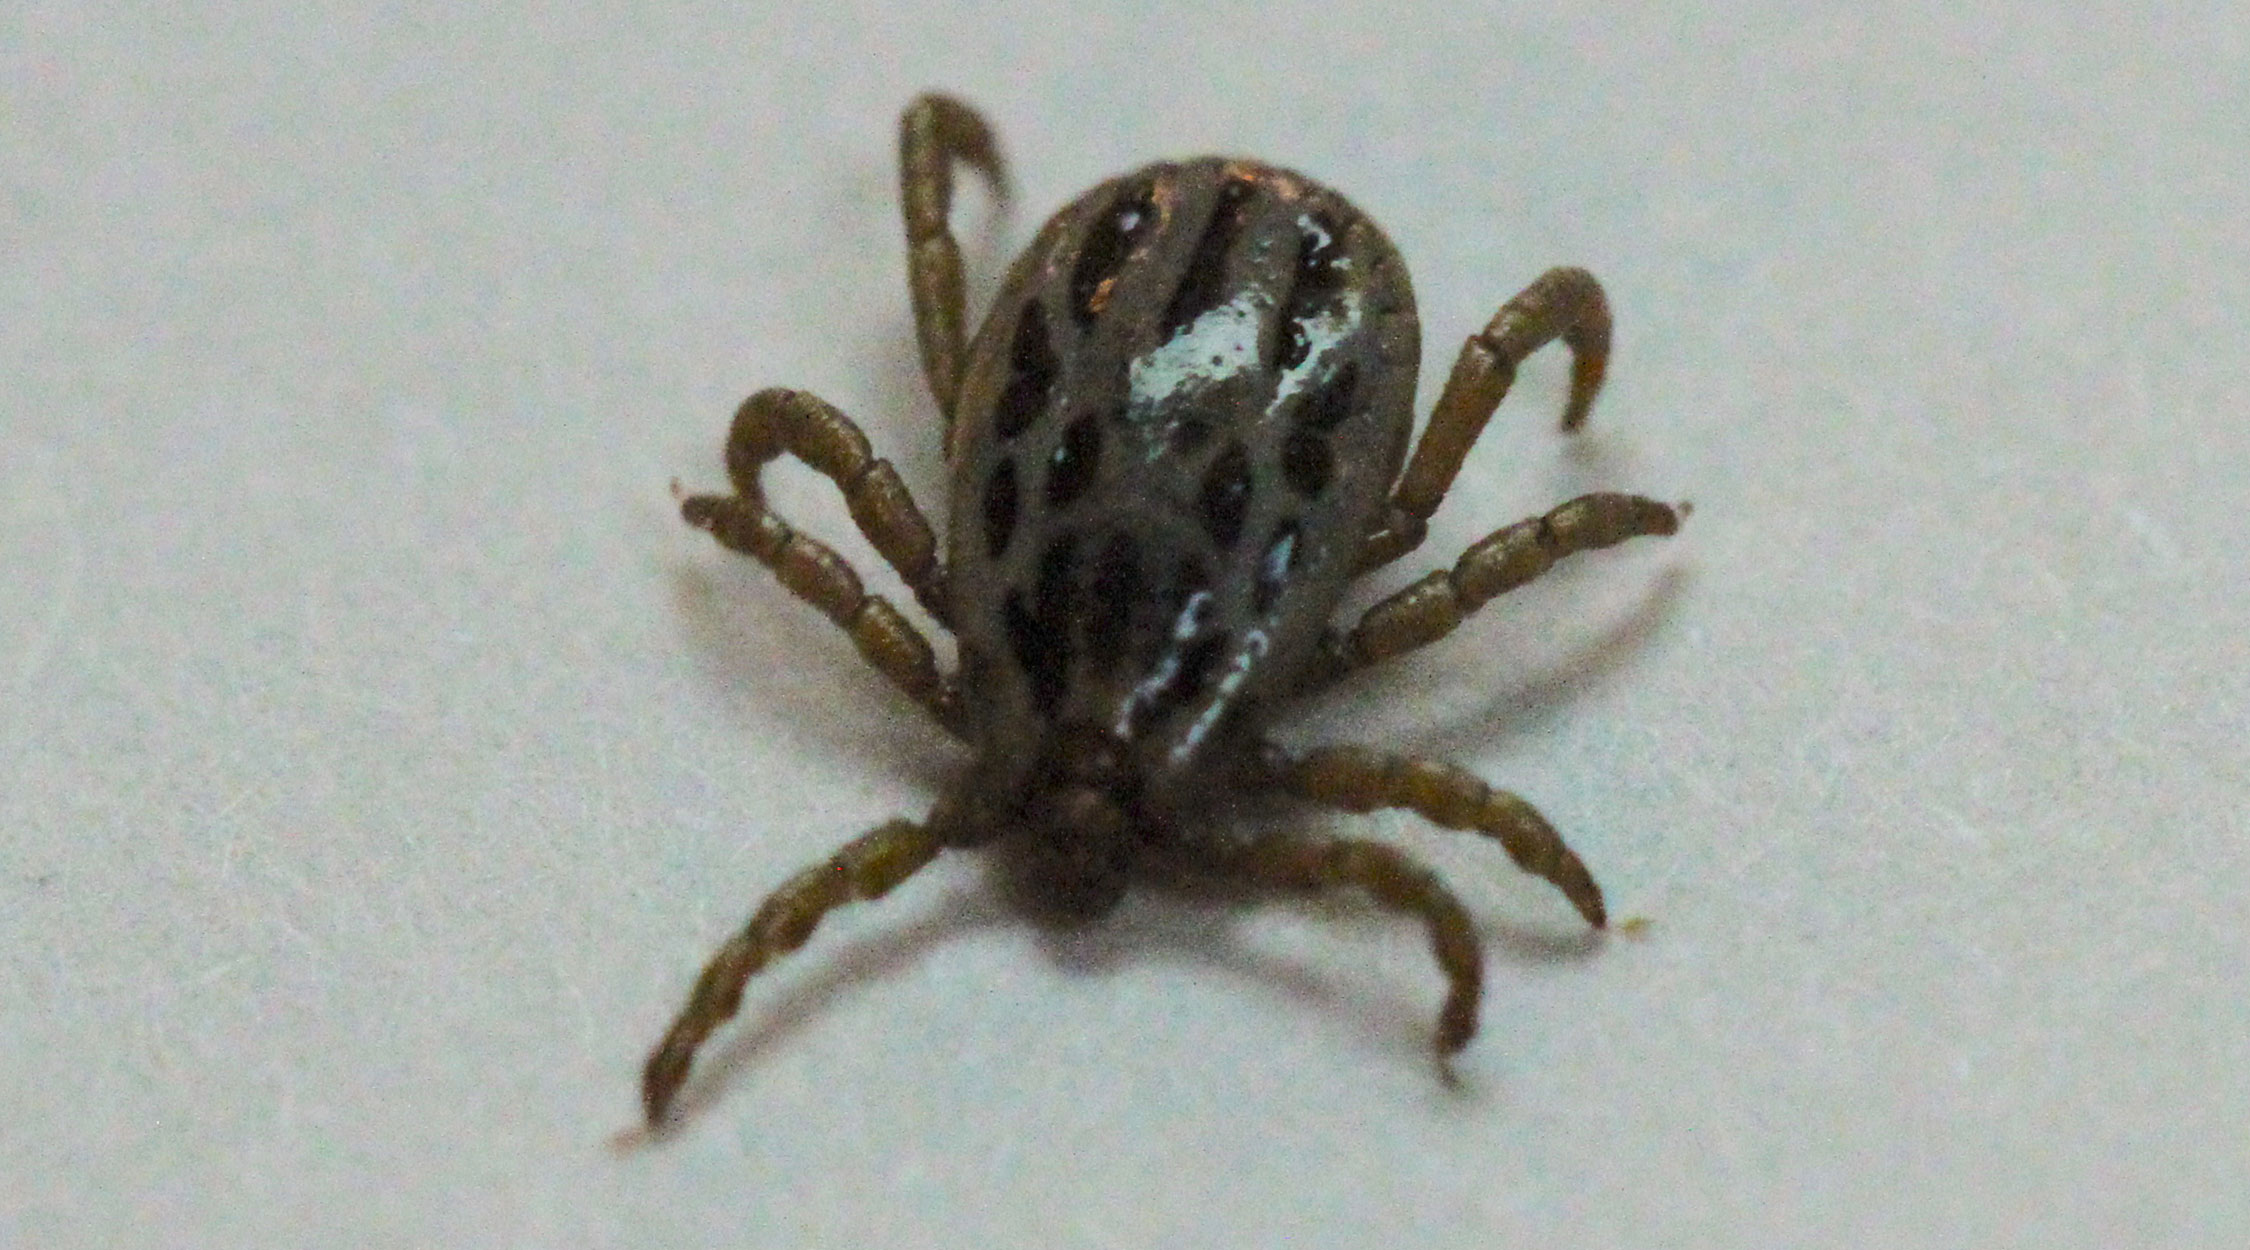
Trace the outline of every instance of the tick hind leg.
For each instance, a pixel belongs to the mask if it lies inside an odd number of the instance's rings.
[[[1420,916],[1426,924],[1436,959],[1449,984],[1438,1020],[1434,1041],[1441,1054],[1460,1050],[1475,1033],[1482,978],[1481,953],[1474,926],[1463,906],[1434,873],[1392,847],[1370,841],[1284,833],[1261,835],[1243,844],[1214,852],[1209,872],[1257,885],[1302,892],[1358,887],[1384,908]]]
[[[1382,753],[1359,746],[1324,747],[1294,758],[1277,748],[1267,747],[1266,764],[1281,787],[1320,804],[1359,814],[1386,807],[1410,810],[1444,828],[1478,833],[1496,839],[1519,867],[1554,884],[1593,927],[1604,927],[1607,917],[1600,889],[1580,859],[1542,815],[1518,795],[1492,788],[1472,774],[1453,765]]]
[[[726,460],[735,495],[691,495],[680,502],[684,519],[729,548],[752,556],[771,568],[783,585],[844,629],[867,660],[950,730],[960,731],[960,696],[954,681],[940,672],[930,643],[886,598],[866,592],[857,573],[829,547],[794,529],[766,506],[760,481],[761,468],[782,454],[790,454],[837,484],[860,531],[906,582],[924,608],[942,623],[946,620],[945,578],[930,525],[889,463],[874,457],[864,434],[843,413],[808,393],[774,389],[753,394],[739,409],[727,441]]]
[[[956,160],[979,171],[1003,201],[1007,194],[1005,168],[989,125],[973,108],[952,97],[927,93],[911,103],[901,118],[899,150],[902,212],[908,249],[909,286],[922,365],[936,403],[950,428],[959,389],[967,330],[961,253],[948,225]]]
[[[852,840],[824,862],[803,871],[770,894],[742,930],[717,951],[697,981],[688,1002],[645,1064],[642,1083],[644,1109],[650,1126],[661,1126],[703,1040],[737,1012],[746,982],[772,960],[803,945],[827,912],[847,902],[880,898],[931,861],[941,848],[941,840],[928,825],[899,819]]]
[[[1553,268],[1503,305],[1488,324],[1465,342],[1410,460],[1394,488],[1385,519],[1363,548],[1360,568],[1365,571],[1384,566],[1417,547],[1427,533],[1427,523],[1448,492],[1466,456],[1510,388],[1520,361],[1559,337],[1574,353],[1571,390],[1561,423],[1566,432],[1581,426],[1602,384],[1610,351],[1611,317],[1606,298],[1597,280],[1586,269]]]
[[[1613,546],[1634,537],[1672,535],[1679,527],[1682,512],[1670,505],[1635,495],[1600,493],[1574,499],[1545,514],[1507,526],[1468,548],[1450,570],[1437,570],[1372,606],[1349,631],[1331,631],[1322,642],[1322,659],[1310,684],[1320,686],[1356,669],[1418,649],[1448,635],[1491,599],[1537,578],[1570,554]]]

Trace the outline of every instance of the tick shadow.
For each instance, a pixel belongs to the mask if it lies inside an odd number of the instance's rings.
[[[1244,931],[1246,918],[1258,912],[1279,912],[1310,919],[1354,948],[1423,934],[1421,920],[1382,909],[1354,890],[1312,895],[1268,889],[1220,879],[1166,877],[1138,882],[1127,922],[1081,926],[1039,925],[1040,945],[1058,966],[1075,974],[1106,975],[1133,963],[1192,968],[1218,979],[1277,991],[1304,1015],[1308,1026],[1340,1029],[1371,1056],[1435,1064],[1448,1087],[1462,1089],[1446,1059],[1433,1050],[1433,1032],[1446,985],[1439,967],[1430,960],[1405,983],[1378,979],[1374,972],[1354,965],[1348,952],[1337,961],[1296,958],[1264,947]],[[1563,932],[1479,915],[1476,921],[1488,979],[1495,964],[1519,965],[1581,963],[1598,953],[1606,939],[1594,930]]]
[[[1496,678],[1492,695],[1473,710],[1459,712],[1388,736],[1385,749],[1443,758],[1488,752],[1506,741],[1539,733],[1589,692],[1628,668],[1672,618],[1676,603],[1695,580],[1692,565],[1675,563],[1656,571],[1646,591],[1627,613],[1556,654],[1538,669],[1510,683]],[[1395,697],[1407,692],[1476,681],[1477,656],[1424,654],[1353,677],[1301,704],[1306,719],[1331,720],[1349,701]],[[1603,571],[1582,565],[1558,570],[1519,594],[1533,619],[1567,610],[1566,594],[1580,580]],[[1477,644],[1456,634],[1431,649]],[[1504,599],[1484,611],[1507,611]]]
[[[906,775],[935,791],[950,775],[960,756],[945,731],[858,657],[847,637],[814,609],[791,595],[766,569],[745,557],[724,568],[681,562],[670,569],[675,608],[706,681],[701,688],[717,692],[745,728],[758,720],[754,708],[776,713],[768,723],[780,723],[838,755],[901,768]]]
[[[852,939],[802,961],[810,966],[795,981],[766,998],[753,988],[735,1027],[703,1052],[660,1129],[626,1129],[611,1140],[620,1152],[668,1139],[727,1096],[752,1066],[795,1038],[848,995],[869,992],[967,934],[1009,926],[1027,926],[1056,966],[1073,976],[1109,976],[1131,963],[1157,963],[1194,968],[1226,980],[1272,988],[1324,1024],[1347,1028],[1370,1054],[1435,1063],[1442,1083],[1457,1094],[1466,1089],[1446,1062],[1432,1053],[1431,1033],[1444,985],[1434,963],[1412,988],[1260,949],[1242,934],[1241,917],[1251,909],[1287,908],[1370,943],[1389,931],[1418,929],[1416,920],[1387,913],[1349,893],[1306,897],[1221,880],[1138,874],[1121,913],[1081,924],[1063,923],[1027,892],[1019,866],[1004,852],[985,854],[979,877],[949,893],[919,919]],[[1495,949],[1513,965],[1581,962],[1597,953],[1604,939],[1592,931],[1572,935],[1479,917],[1479,930],[1489,969]]]
[[[722,1097],[756,1061],[802,1033],[817,1017],[832,1010],[847,994],[869,991],[933,955],[947,944],[969,933],[998,927],[1011,921],[1006,908],[985,888],[972,884],[955,890],[919,919],[832,946],[825,955],[800,960],[812,966],[792,984],[768,997],[758,996],[759,980],[753,979],[736,1027],[700,1053],[692,1073],[674,1101],[668,1123],[646,1136],[659,1140],[667,1138]]]

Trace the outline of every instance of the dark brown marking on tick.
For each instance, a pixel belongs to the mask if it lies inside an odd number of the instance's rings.
[[[1359,384],[1359,368],[1356,361],[1346,361],[1331,376],[1315,386],[1298,410],[1297,421],[1300,428],[1321,433],[1331,432],[1352,414]]]
[[[1024,304],[1011,339],[1008,380],[995,409],[994,426],[1001,441],[1012,441],[1045,411],[1060,367],[1049,337],[1044,309],[1035,299]]]
[[[1175,454],[1184,456],[1192,454],[1208,444],[1214,432],[1214,423],[1210,417],[1198,412],[1189,412],[1176,419],[1170,427],[1168,438],[1171,451]]]
[[[1333,452],[1326,437],[1316,432],[1301,428],[1292,431],[1285,437],[1282,449],[1282,469],[1284,478],[1297,493],[1308,501],[1315,500],[1326,490],[1333,473]]]
[[[1066,428],[1050,459],[1045,487],[1046,502],[1057,508],[1067,507],[1081,497],[1092,483],[1098,466],[1102,443],[1104,418],[1097,413],[1080,417]]]
[[[1257,186],[1248,179],[1230,178],[1220,187],[1212,213],[1166,309],[1158,331],[1159,338],[1169,340],[1219,304],[1225,292],[1226,271],[1236,251],[1236,239],[1243,230],[1252,200],[1257,196]]]
[[[1232,442],[1214,459],[1203,477],[1198,496],[1198,514],[1207,533],[1220,551],[1231,550],[1239,540],[1249,507],[1252,485],[1247,453],[1241,442]]]
[[[984,534],[988,554],[996,560],[1007,550],[1014,532],[1019,510],[1019,493],[1013,460],[1003,457],[995,465],[987,482],[983,503]]]
[[[1004,604],[1005,626],[1015,658],[1029,679],[1035,705],[1050,719],[1058,712],[1066,687],[1073,656],[1070,621],[1074,596],[1073,575],[1074,537],[1067,533],[1053,542],[1041,556],[1033,592],[1028,606],[1021,589],[1010,591]]]
[[[1088,573],[1085,624],[1086,647],[1091,657],[1117,662],[1122,660],[1121,650],[1142,598],[1142,571],[1138,545],[1130,534],[1122,531],[1113,534],[1100,548]]]
[[[1102,214],[1091,229],[1072,268],[1069,286],[1069,306],[1074,320],[1082,327],[1089,326],[1109,302],[1114,286],[1129,257],[1154,225],[1157,216],[1149,183],[1143,182],[1123,188],[1110,208]]]
[[[1278,368],[1285,371],[1302,364],[1310,350],[1310,320],[1333,309],[1343,288],[1344,256],[1339,229],[1324,213],[1308,213],[1300,224],[1301,234],[1289,292],[1282,302],[1279,319],[1280,341],[1276,355]]]

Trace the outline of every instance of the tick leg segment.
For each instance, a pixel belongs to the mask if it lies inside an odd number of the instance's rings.
[[[902,211],[908,248],[909,284],[922,366],[938,406],[950,429],[958,392],[967,331],[961,255],[948,223],[953,188],[952,165],[959,160],[980,172],[1003,202],[1007,194],[1005,168],[989,125],[971,107],[952,97],[927,93],[911,103],[901,118],[899,151]]]
[[[1385,909],[1418,915],[1426,922],[1436,960],[1448,981],[1448,993],[1438,1018],[1434,1044],[1446,1055],[1460,1050],[1476,1031],[1482,976],[1482,959],[1476,931],[1464,907],[1435,874],[1396,849],[1378,842],[1283,833],[1263,835],[1216,853],[1213,870],[1258,885],[1306,892],[1357,886]]]
[[[853,840],[820,865],[802,871],[771,894],[739,933],[719,949],[698,979],[687,1004],[644,1065],[642,1091],[646,1118],[652,1127],[661,1125],[700,1044],[738,1009],[746,981],[776,957],[801,947],[828,911],[849,901],[878,899],[933,860],[942,842],[928,825],[897,819]]]
[[[945,578],[930,525],[888,462],[875,458],[863,433],[837,409],[806,393],[773,388],[750,396],[739,409],[727,442],[726,460],[735,496],[694,495],[681,500],[682,518],[729,548],[752,556],[772,569],[784,586],[847,631],[864,658],[948,728],[960,732],[960,696],[954,680],[940,673],[930,642],[882,596],[866,593],[857,573],[829,547],[791,527],[766,506],[759,479],[764,464],[787,452],[836,483],[862,533],[908,584],[923,607],[942,623],[946,620]]]
[[[1572,384],[1561,425],[1566,432],[1581,426],[1602,384],[1610,351],[1611,317],[1606,298],[1597,280],[1584,268],[1552,268],[1501,307],[1485,328],[1468,338],[1439,397],[1416,449],[1394,488],[1386,519],[1362,549],[1362,572],[1383,566],[1414,549],[1425,537],[1428,521],[1448,492],[1466,456],[1510,388],[1518,363],[1546,344],[1560,337],[1573,352]]]
[[[1322,642],[1323,655],[1312,684],[1325,684],[1353,670],[1418,649],[1448,635],[1491,599],[1535,579],[1568,555],[1613,546],[1635,537],[1672,535],[1679,527],[1680,513],[1670,505],[1635,495],[1600,493],[1574,498],[1543,515],[1506,526],[1468,548],[1450,570],[1437,570],[1372,606],[1348,633],[1330,632]]]
[[[1411,810],[1443,828],[1479,833],[1498,840],[1519,867],[1554,884],[1594,928],[1606,925],[1602,894],[1584,864],[1540,813],[1516,794],[1492,788],[1471,773],[1450,764],[1387,754],[1356,746],[1325,747],[1294,758],[1269,745],[1264,758],[1281,786],[1313,801],[1350,812],[1363,813],[1384,807]]]

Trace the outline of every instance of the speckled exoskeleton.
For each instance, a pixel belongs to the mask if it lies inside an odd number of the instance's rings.
[[[747,978],[806,939],[829,908],[886,894],[946,849],[1013,842],[1043,897],[1074,917],[1110,908],[1138,865],[1304,891],[1350,886],[1425,922],[1449,987],[1435,1033],[1441,1053],[1459,1049],[1475,1030],[1482,958],[1469,915],[1435,875],[1384,843],[1304,833],[1226,834],[1205,818],[1225,795],[1275,791],[1355,813],[1389,806],[1496,839],[1519,866],[1553,883],[1594,927],[1605,924],[1601,892],[1579,859],[1531,805],[1453,766],[1344,745],[1291,754],[1260,732],[1287,700],[1444,637],[1483,604],[1574,553],[1677,529],[1675,508],[1640,496],[1594,493],[1498,531],[1339,629],[1330,619],[1349,582],[1412,551],[1524,357],[1559,337],[1574,353],[1564,429],[1581,424],[1603,380],[1611,320],[1600,286],[1581,268],[1548,271],[1468,338],[1410,457],[1420,331],[1406,268],[1379,228],[1338,194],[1296,173],[1251,161],[1210,157],[1155,165],[1100,184],[1057,213],[1013,266],[975,338],[967,340],[960,256],[947,224],[955,164],[971,166],[1005,195],[1003,166],[987,123],[962,102],[929,94],[904,112],[899,152],[910,286],[922,364],[944,420],[951,479],[945,552],[895,472],[844,414],[805,392],[762,390],[738,410],[725,451],[734,493],[684,498],[684,519],[760,562],[847,632],[867,660],[971,750],[972,761],[924,819],[885,823],[782,885],[714,957],[643,1073],[649,1121],[662,1122],[699,1044],[737,1009]],[[787,453],[835,482],[862,532],[959,647],[958,673],[945,673],[925,637],[835,554],[766,507],[759,473]]]

